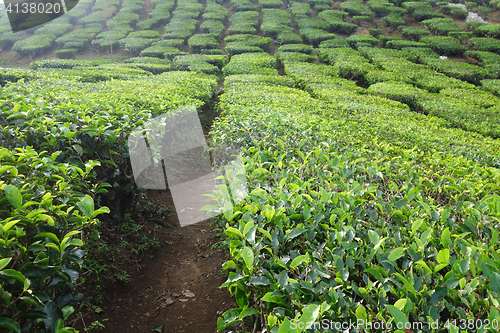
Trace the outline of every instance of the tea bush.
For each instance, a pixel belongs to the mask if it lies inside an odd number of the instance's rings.
[[[37,76],[36,74],[19,69],[1,69],[0,67],[0,86],[2,87],[11,82],[16,82],[22,79],[24,80],[28,80],[32,78],[36,78]]]
[[[220,35],[225,29],[224,25],[221,21],[217,20],[213,20],[211,19],[205,21],[201,23],[200,28],[204,33],[208,33],[216,35]]]
[[[407,47],[400,49],[403,51],[407,52],[412,56],[408,58],[410,61],[418,63],[422,63],[423,59],[426,58],[439,58],[439,55],[435,53],[432,49],[428,48],[414,47]],[[414,60],[411,60],[412,57]]]
[[[474,37],[476,38],[471,38],[469,41],[472,47],[480,51],[494,52],[496,53],[500,52],[500,41],[496,39],[481,37]]]
[[[372,46],[374,46],[378,45],[379,42],[378,39],[370,35],[352,35],[347,38],[346,39],[347,42],[352,46],[356,44],[357,43],[364,42],[362,43],[367,43]]]
[[[444,18],[435,18],[426,20],[419,22],[422,24],[434,33],[440,35],[447,35],[453,32],[463,32],[463,30],[458,23],[454,23],[452,19]]]
[[[67,43],[82,43],[86,44],[100,32],[102,31],[102,27],[94,27],[90,28],[85,28],[72,31],[60,37],[56,38],[55,42],[59,45],[64,45]]]
[[[179,69],[183,70],[200,71],[208,74],[220,75],[220,70],[227,62],[227,56],[223,56],[195,55],[186,55],[184,56],[179,56],[175,57],[174,62]]]
[[[223,39],[227,43],[237,42],[244,43],[249,45],[256,46],[264,50],[267,50],[271,42],[271,38],[267,37],[262,37],[250,34],[236,34],[234,35],[228,36]]]
[[[155,30],[143,30],[139,31],[136,31],[132,32],[127,35],[127,38],[150,38],[154,39],[159,37],[159,32]]]
[[[401,33],[406,37],[412,39],[410,40],[418,41],[422,36],[429,35],[430,31],[427,30],[422,28],[414,27],[404,27],[401,29]],[[398,27],[401,28],[401,27],[402,26]]]
[[[386,47],[391,48],[398,49],[409,48],[407,47],[416,48],[427,48],[428,44],[420,42],[405,40],[390,40],[386,42]]]
[[[305,15],[296,15],[295,18],[296,23],[299,28],[299,30],[310,28],[326,30],[328,30],[330,26],[327,22],[321,19],[315,18],[311,18]]]
[[[397,35],[393,35],[389,36],[385,35],[382,35],[378,37],[378,38],[382,45],[383,46],[385,47],[388,41],[397,40],[402,40],[402,37]]]
[[[214,2],[207,2],[206,9],[205,7],[205,12],[202,16],[204,20],[217,20],[222,21],[226,18],[228,14],[228,10],[219,4]]]
[[[368,60],[362,56],[355,50],[348,48],[319,48],[318,54],[323,61],[335,66],[339,68],[339,73],[340,77],[358,82],[363,85],[365,73],[376,68],[372,65]]]
[[[196,34],[194,35],[188,39],[188,44],[194,51],[198,51],[202,49],[210,49],[215,48],[217,47],[219,43],[218,42],[212,34]]]
[[[107,20],[103,11],[96,11],[84,17],[78,19],[78,23],[81,24],[99,23],[102,24],[106,22]]]
[[[58,58],[63,59],[71,59],[75,57],[78,50],[73,48],[74,49],[68,48],[70,49],[63,49],[54,51],[53,54],[54,55]]]
[[[155,57],[163,59],[164,58],[173,59],[177,55],[189,54],[187,52],[181,51],[177,48],[172,46],[168,46],[170,42],[166,41],[160,41],[147,48],[140,52],[140,56],[151,57]]]
[[[407,23],[399,13],[391,12],[391,13],[384,17],[383,16],[383,20],[387,22],[388,25],[394,28],[396,28],[402,25],[404,25]]]
[[[262,23],[260,27],[261,30],[265,36],[276,36],[281,33],[288,32],[293,32],[293,30],[290,26],[290,14],[284,10],[278,9],[262,9],[263,14]]]
[[[378,16],[381,16],[386,15],[390,13],[390,8],[394,6],[394,4],[386,0],[371,0],[367,1],[367,3],[370,9],[372,9],[374,13]]]
[[[482,88],[495,94],[498,96],[500,96],[500,80],[497,79],[493,80],[481,80]]]
[[[244,74],[250,74],[269,75],[278,74],[276,67],[276,62],[275,58],[265,53],[243,53],[245,54],[236,55],[232,56],[229,64],[224,67],[223,70],[225,76],[229,75]]]
[[[497,190],[492,187],[465,197],[461,189],[452,189],[453,184],[479,188],[473,184],[498,183],[498,170],[486,167],[458,155],[448,156],[445,149],[453,149],[453,139],[442,134],[436,136],[448,144],[432,152],[424,148],[403,149],[381,139],[372,139],[368,133],[385,133],[380,126],[390,118],[387,130],[397,135],[391,126],[401,129],[400,137],[411,135],[406,129],[412,116],[402,107],[382,99],[330,93],[331,101],[339,101],[342,106],[329,105],[302,94],[300,90],[284,87],[231,82],[221,100],[223,120],[217,121],[212,132],[216,141],[242,143],[248,173],[249,197],[223,218],[231,257],[223,266],[230,270],[228,280],[223,284],[235,297],[238,307],[225,312],[217,321],[220,331],[251,316],[257,326],[272,331],[300,332],[292,327],[291,321],[310,323],[324,319],[339,321],[362,319],[400,322],[413,321],[433,322],[439,319],[468,318],[474,314],[490,321],[498,317],[497,270],[498,227]],[[416,115],[411,124],[421,129],[414,137],[424,147],[429,144],[418,135],[427,136],[429,129],[419,124],[425,117]],[[459,291],[467,287],[474,296],[474,305]],[[467,168],[473,168],[479,172],[473,183],[469,181]],[[422,182],[438,173],[440,181]],[[375,282],[388,286],[383,291],[373,286]],[[460,136],[461,131],[449,130],[446,135]],[[467,250],[472,245],[482,248],[474,252]],[[466,199],[470,207],[458,203]],[[436,118],[429,118],[429,122],[440,123]],[[340,97],[351,96],[349,103]],[[395,120],[406,114],[405,121]],[[490,222],[480,224],[481,217]]]
[[[317,60],[318,58],[316,55],[306,54],[298,52],[291,52],[279,51],[275,53],[275,56],[278,61],[282,63],[286,61],[308,62],[313,62]]]
[[[101,60],[40,60],[42,61],[37,61],[30,63],[30,68],[34,70],[43,68],[66,69],[71,69],[75,67],[88,67],[97,66],[105,64],[110,63],[109,61]]]
[[[160,40],[157,38],[150,38],[130,37],[126,37],[128,38],[120,39],[119,42],[120,46],[122,46],[125,51],[133,53],[139,53],[143,50],[149,47],[154,42]]]
[[[258,25],[259,13],[256,11],[241,11],[243,12],[238,12],[233,14],[229,19],[229,21],[233,27],[233,25],[244,24],[249,24],[255,27]]]
[[[460,7],[452,5],[446,5],[440,7],[442,13],[454,16],[458,19],[465,20],[467,17],[469,11]]]
[[[369,29],[369,34],[375,37],[376,38],[378,38],[382,33],[383,35],[383,29],[379,29],[378,28],[374,29]]]
[[[290,12],[294,15],[307,15],[311,13],[311,11],[309,3],[305,3],[293,1],[292,3],[291,1]]]
[[[312,54],[314,50],[312,46],[308,45],[300,44],[291,44],[287,45],[279,46],[278,51],[289,52],[299,52],[307,54]]]
[[[342,38],[338,38],[336,39],[332,39],[320,42],[319,48],[328,48],[345,47],[349,47],[349,44],[346,39]]]
[[[72,30],[72,25],[67,21],[63,21],[55,20],[39,28],[35,31],[35,35],[44,35],[48,34],[53,35],[57,37],[60,37],[68,33]]]
[[[236,11],[244,11],[255,10],[259,9],[259,5],[253,3],[249,0],[230,0],[231,5],[233,6]]]
[[[300,30],[300,33],[303,39],[314,45],[318,45],[320,42],[331,39],[335,39],[336,35],[332,33],[330,33],[324,30],[316,28],[304,28]]]
[[[497,78],[497,75],[491,73],[487,70],[483,68],[478,66],[465,63],[461,63],[454,61],[446,59],[432,58],[422,58],[421,62],[425,64],[429,67],[437,71],[445,74],[450,77],[452,77],[478,85],[479,85],[481,80],[488,79]]]
[[[492,38],[496,38],[500,37],[500,24],[483,24],[485,25],[481,25],[475,29],[474,29],[473,33],[476,35],[480,36],[484,36]]]
[[[292,32],[282,32],[278,34],[276,38],[280,44],[293,44],[302,43],[302,38],[298,35],[297,35]]]
[[[81,278],[83,262],[81,249],[90,231],[98,222],[96,217],[100,214],[110,212],[107,207],[95,209],[93,196],[104,191],[107,184],[91,187],[90,180],[93,176],[93,168],[100,163],[88,160],[83,169],[71,164],[56,162],[59,153],[39,153],[29,147],[12,150],[0,147],[0,207],[2,220],[0,234],[0,288],[2,312],[0,316],[0,327],[15,332],[27,331],[62,332],[78,332],[70,327],[63,328],[66,320],[74,311],[83,295],[78,293],[76,286]]]
[[[427,36],[421,38],[420,41],[424,43],[429,44],[432,49],[439,54],[444,55],[454,55],[461,54],[467,50],[465,46],[460,43],[460,41],[455,38],[447,36]]]
[[[187,38],[193,35],[193,34],[196,29],[196,24],[199,22],[195,19],[179,17],[174,11],[174,16],[171,20],[165,27],[165,31],[164,38],[171,39],[179,38],[182,39]]]
[[[283,4],[281,0],[258,0],[258,4],[262,7],[260,8],[280,8],[282,5]]]
[[[51,35],[34,35],[34,36],[24,39],[18,41],[13,44],[12,50],[16,51],[20,55],[24,56],[25,55],[33,56],[33,55],[42,53],[50,48],[57,36]]]
[[[340,6],[343,10],[352,15],[365,16],[372,16],[375,14],[369,8],[364,5],[362,1],[358,0],[350,0],[340,3]]]

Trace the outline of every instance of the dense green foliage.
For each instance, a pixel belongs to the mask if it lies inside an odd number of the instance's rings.
[[[14,50],[19,56],[42,57],[51,53],[60,60],[41,60],[30,63],[31,71],[0,69],[0,310],[0,328],[18,332],[72,332],[67,320],[83,297],[77,289],[88,266],[87,239],[96,236],[100,213],[120,214],[117,202],[139,191],[132,178],[126,136],[148,119],[193,104],[200,112],[215,104],[221,116],[215,120],[209,136],[212,143],[240,146],[246,168],[249,196],[217,219],[224,232],[230,257],[223,265],[229,276],[224,285],[234,297],[238,307],[225,312],[218,320],[219,331],[241,322],[257,331],[296,333],[307,331],[293,325],[318,323],[323,319],[340,322],[361,320],[386,324],[428,323],[412,331],[431,333],[430,323],[472,319],[500,323],[500,56],[499,25],[478,23],[457,24],[466,12],[445,2],[382,0],[349,0],[334,4],[333,0],[286,1],[276,0],[184,1],[164,0],[82,1],[69,14],[22,36],[0,30],[0,47]],[[80,60],[82,52],[111,53],[111,47],[128,60]],[[479,330],[451,326],[442,331],[494,333],[495,327]],[[364,327],[359,332],[382,332]],[[6,23],[6,14],[0,12],[0,22]]]
[[[324,317],[337,322],[360,319],[390,321],[443,321],[442,313],[450,314],[444,319],[463,318],[475,314],[491,320],[498,318],[497,303],[498,217],[498,170],[482,166],[458,155],[448,155],[454,148],[453,138],[447,145],[437,144],[430,149],[424,138],[418,147],[406,149],[385,141],[401,142],[377,126],[384,126],[397,136],[397,125],[406,135],[408,126],[422,128],[414,138],[424,135],[445,142],[450,139],[440,129],[429,133],[429,121],[439,122],[438,118],[430,118],[426,124],[421,123],[425,116],[415,118],[402,106],[379,99],[371,99],[344,93],[345,88],[336,88],[323,95],[318,91],[319,101],[301,91],[265,79],[257,84],[253,81],[228,80],[221,104],[226,112],[213,129],[214,140],[243,143],[250,187],[249,199],[226,216],[226,232],[232,257],[224,266],[231,271],[225,285],[235,295],[239,308],[228,311],[218,320],[221,329],[248,316],[259,314],[263,324],[272,331],[300,332],[290,322],[294,320],[310,323]],[[465,180],[471,168],[487,168],[473,181]],[[481,186],[491,184],[471,196],[459,188],[466,186]],[[471,300],[457,289],[459,285],[475,296]],[[352,110],[366,110],[352,119]],[[335,98],[336,93],[344,98],[350,96],[350,102]],[[379,112],[388,112],[378,121],[374,122]]]

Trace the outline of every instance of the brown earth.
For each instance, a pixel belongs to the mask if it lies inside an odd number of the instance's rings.
[[[102,299],[99,305],[86,310],[86,313],[75,320],[74,327],[84,333],[96,320],[106,327],[95,330],[99,332],[150,332],[156,327],[161,332],[200,332],[204,333],[217,332],[217,319],[224,311],[237,306],[227,291],[218,288],[226,279],[222,272],[221,266],[227,256],[223,250],[214,246],[219,240],[209,220],[197,224],[184,227],[179,226],[177,216],[173,214],[166,225],[163,233],[157,235],[161,244],[151,257],[136,263],[128,263],[127,271],[130,275],[130,282],[109,281],[99,283],[102,287],[99,294]],[[169,191],[148,191],[147,196],[169,207],[174,207]],[[159,223],[156,218],[153,223]]]

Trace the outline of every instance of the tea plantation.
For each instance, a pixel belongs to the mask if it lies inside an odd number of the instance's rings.
[[[238,306],[221,314],[213,331],[286,333],[291,332],[500,332],[500,25],[495,23],[500,2],[496,0],[460,3],[393,0],[300,0],[80,0],[75,8],[56,20],[20,33],[11,33],[6,10],[0,12],[0,67],[0,91],[0,332],[77,332],[68,319],[78,313],[84,296],[80,291],[86,272],[93,270],[87,244],[97,238],[105,216],[121,220],[141,190],[133,181],[127,142],[127,135],[150,119],[185,106],[195,105],[212,144],[239,145],[247,173],[248,198],[213,220],[213,226],[222,228],[228,259],[222,266],[228,278],[221,288],[229,291]],[[478,13],[487,20],[465,20],[473,13]],[[30,69],[10,68],[25,61]]]

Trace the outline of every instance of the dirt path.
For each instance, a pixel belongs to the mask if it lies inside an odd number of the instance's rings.
[[[225,311],[236,306],[228,292],[217,288],[227,279],[220,270],[226,255],[220,248],[212,248],[219,240],[208,220],[191,226],[180,227],[175,214],[160,239],[161,245],[155,252],[153,258],[142,259],[140,270],[130,268],[130,282],[102,284],[102,302],[98,307],[103,310],[93,311],[77,321],[76,328],[83,332],[97,320],[106,327],[97,329],[98,332],[152,332],[153,328],[163,326],[161,332],[197,332],[208,333],[217,332],[217,318]],[[150,191],[148,195],[167,206],[174,206],[169,191]]]

